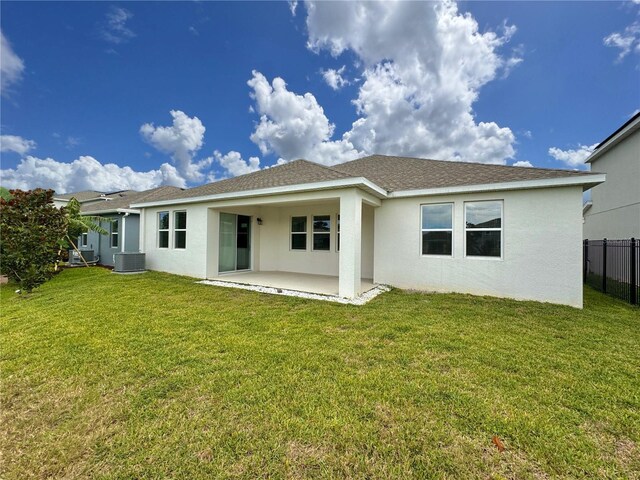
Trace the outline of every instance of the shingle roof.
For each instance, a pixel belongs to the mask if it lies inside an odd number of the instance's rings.
[[[563,178],[587,175],[593,172],[582,172],[567,170],[520,167],[451,161],[436,160],[378,155],[373,155],[349,162],[329,167],[304,160],[298,160],[251,173],[168,194],[161,200],[178,200],[219,194],[271,188],[359,177],[363,177],[389,192],[401,190],[412,190],[459,186],[488,184],[543,179]],[[130,200],[132,204],[151,202],[160,198],[138,198]]]
[[[305,160],[296,160],[291,162],[266,169],[188,189],[177,193],[173,198],[189,198],[226,193],[310,183],[335,180],[352,176],[328,167]],[[135,203],[140,203],[137,199]]]
[[[145,201],[146,202],[168,199],[183,191],[181,188],[169,186],[160,187],[140,192],[129,190],[130,191],[117,192],[117,194],[107,196],[108,200],[103,200],[81,205],[81,213],[94,212],[106,212],[113,211],[124,208],[129,208],[132,203]]]
[[[104,192],[93,191],[91,190],[82,191],[73,193],[61,194],[55,194],[54,198],[58,199],[69,200],[72,198],[76,198],[81,203],[88,200],[99,198]]]
[[[378,155],[374,155],[337,165],[331,168],[352,177],[364,177],[379,186],[390,192],[401,190],[411,190],[496,183],[569,177],[585,175],[591,173],[567,170],[520,167],[451,161],[436,160]]]

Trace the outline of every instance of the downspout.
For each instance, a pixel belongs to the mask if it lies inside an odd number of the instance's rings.
[[[123,215],[122,230],[122,235],[121,252],[125,252],[125,244],[126,240],[125,233],[126,217],[127,217],[131,214],[128,212]]]

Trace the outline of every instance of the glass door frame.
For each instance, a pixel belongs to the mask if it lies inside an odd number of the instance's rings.
[[[224,212],[219,212],[220,217],[218,224],[219,228],[218,259],[218,274],[225,274],[252,271],[253,261],[252,253],[253,249],[252,220],[253,216]],[[233,239],[234,264],[233,269],[227,269],[223,270],[221,265],[222,255],[222,250],[224,247],[223,235],[228,235],[232,232],[226,231],[222,228],[223,222],[223,215],[233,217],[233,228],[234,230]],[[238,257],[239,253],[238,244],[238,240],[241,234],[246,235],[240,232],[239,216],[248,219],[246,247],[248,251],[247,268],[238,269]]]

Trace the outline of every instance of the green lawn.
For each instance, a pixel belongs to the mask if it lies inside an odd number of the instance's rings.
[[[192,279],[158,273],[120,277],[100,268],[67,270],[26,298],[17,297],[11,284],[1,289],[0,477],[4,479],[43,478],[516,478],[563,477],[640,478],[640,310],[587,288],[585,309],[462,295],[421,294],[392,290],[361,308],[194,284]],[[507,448],[500,453],[491,441],[497,434]]]

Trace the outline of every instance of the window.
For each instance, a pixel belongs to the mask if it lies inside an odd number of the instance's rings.
[[[299,216],[295,217],[291,217],[291,250],[306,250],[307,246],[307,217],[303,216]]]
[[[110,234],[110,244],[111,248],[117,248],[119,244],[119,221],[120,220],[116,219],[111,223]]]
[[[313,250],[326,251],[330,251],[330,240],[331,220],[329,215],[322,215],[318,216],[313,216]]]
[[[421,236],[422,234],[422,255],[437,255],[452,256],[453,212],[453,204],[448,203],[446,204],[440,204],[422,205]]]
[[[502,217],[503,204],[502,201],[465,202],[465,229],[466,251],[466,256],[489,257],[501,257]]]
[[[336,228],[337,233],[336,238],[336,251],[339,251],[340,249],[340,216],[338,213],[337,217]]]
[[[87,247],[88,245],[88,233],[86,232],[81,234],[81,242],[80,242],[82,247]]]
[[[169,212],[164,211],[158,213],[158,248],[169,248]]]
[[[187,216],[187,212],[183,211],[174,212],[174,248],[179,249],[186,249],[186,234]]]

